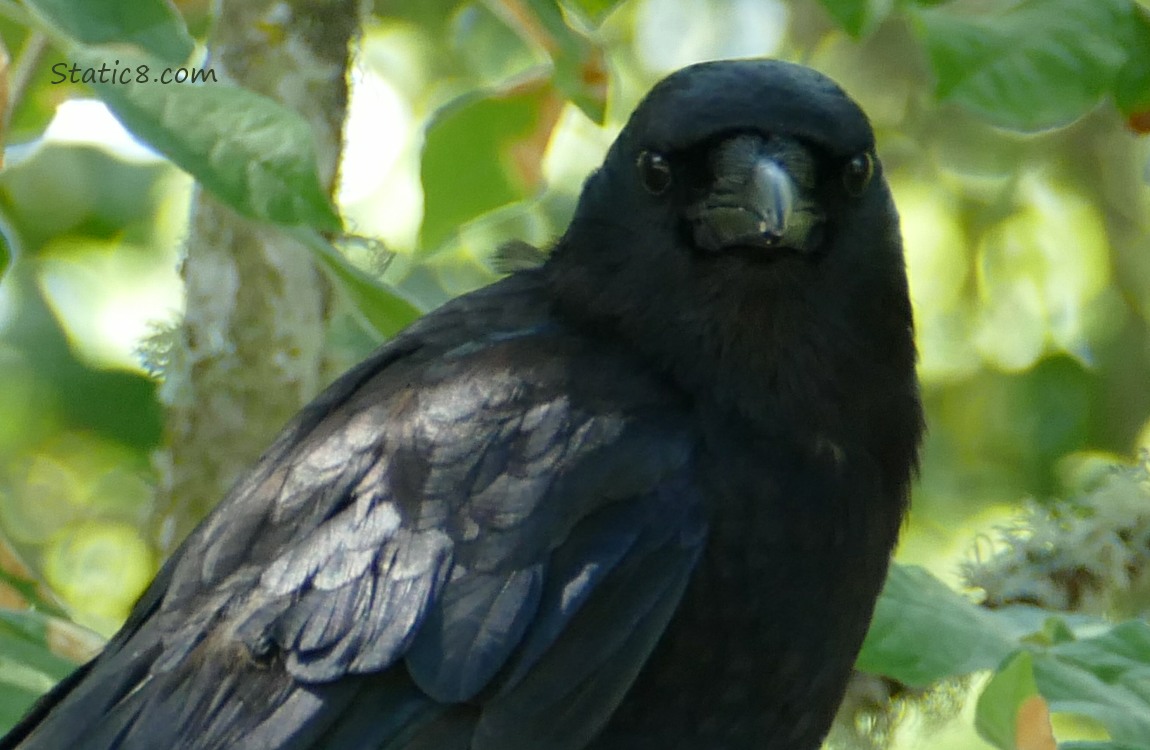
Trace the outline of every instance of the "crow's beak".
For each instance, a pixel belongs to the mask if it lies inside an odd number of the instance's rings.
[[[708,252],[749,251],[762,257],[776,257],[776,252],[763,253],[767,250],[811,251],[821,235],[815,230],[823,222],[823,214],[815,198],[816,168],[813,154],[797,139],[785,136],[766,137],[756,134],[740,134],[727,139],[716,145],[708,154],[709,181],[701,198],[686,208],[684,214],[697,247]]]
[[[688,214],[693,226],[695,242],[702,248],[712,252],[730,248],[767,249],[779,247],[788,236],[798,201],[798,190],[793,180],[783,167],[770,157],[759,156],[749,166],[749,173],[732,185],[721,180],[706,198],[692,207]]]

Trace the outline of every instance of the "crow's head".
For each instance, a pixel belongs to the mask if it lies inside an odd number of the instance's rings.
[[[608,194],[623,192],[638,199],[636,209],[652,219],[670,220],[683,246],[705,255],[735,253],[752,260],[771,261],[782,252],[815,253],[823,248],[837,216],[852,209],[872,186],[877,166],[873,135],[863,112],[831,80],[808,68],[770,59],[697,64],[682,70],[661,81],[640,104],[610,152],[603,170]],[[594,191],[589,188],[587,209],[594,211]]]
[[[753,285],[780,280],[797,289],[813,286],[800,278],[815,272],[831,283],[837,271],[850,274],[879,264],[899,279],[904,277],[896,214],[875,151],[874,136],[864,113],[834,82],[810,68],[774,60],[739,60],[703,63],[684,68],[659,82],[637,107],[598,170],[587,180],[570,228],[557,248],[560,261],[615,279],[637,291],[632,273],[654,280],[677,269],[680,279],[662,278],[663,283],[686,289],[712,283],[717,275],[750,273]]]
[[[832,80],[809,68],[770,59],[706,62],[680,70],[657,84],[637,107],[600,167],[588,178],[571,225],[548,263],[562,307],[616,329],[628,343],[669,366],[689,388],[717,382],[734,400],[745,404],[756,392],[772,402],[763,409],[784,408],[817,416],[818,409],[842,412],[854,386],[871,378],[878,384],[893,377],[912,389],[914,358],[911,316],[897,215],[877,157],[872,130],[862,110]],[[825,416],[831,422],[846,417],[837,413]]]

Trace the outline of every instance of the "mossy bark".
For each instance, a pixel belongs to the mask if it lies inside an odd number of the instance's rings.
[[[326,372],[323,338],[332,308],[330,286],[304,247],[286,237],[276,227],[243,218],[202,189],[196,192],[181,273],[186,286],[186,313],[173,341],[161,395],[166,408],[167,442],[155,461],[161,478],[154,527],[155,539],[163,551],[171,551],[201,517],[215,505],[243,470],[254,462],[283,424],[321,388]],[[310,123],[315,138],[320,179],[330,192],[336,187],[348,97],[348,74],[352,47],[366,9],[363,0],[223,0],[209,44],[209,63],[222,78],[269,96],[299,113]]]

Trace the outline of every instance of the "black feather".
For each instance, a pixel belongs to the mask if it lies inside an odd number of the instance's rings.
[[[906,506],[922,428],[910,307],[896,213],[878,161],[871,179],[842,183],[843,166],[873,160],[874,138],[861,110],[830,80],[802,66],[764,60],[706,63],[682,70],[655,86],[584,187],[572,224],[545,261],[435,310],[344,376],[303,411],[166,565],[106,651],[51,691],[3,741],[0,749],[313,748],[392,750],[744,750],[815,750],[828,728],[872,613]],[[757,211],[768,209],[773,233],[755,236]],[[701,244],[694,230],[714,218]],[[657,185],[640,165],[659,167]]]

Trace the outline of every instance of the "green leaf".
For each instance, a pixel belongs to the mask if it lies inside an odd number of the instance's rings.
[[[32,607],[41,612],[58,617],[66,617],[66,613],[55,603],[44,597],[41,593],[40,586],[34,581],[16,575],[0,567],[0,582],[11,588]]]
[[[534,17],[527,31],[544,47],[554,63],[554,84],[565,96],[579,107],[589,118],[598,123],[604,122],[606,99],[606,65],[602,48],[597,44],[572,28],[567,22],[556,0],[527,0]]]
[[[913,11],[919,33],[926,46],[936,80],[936,95],[941,99],[958,103],[1000,126],[1028,132],[1065,125],[1089,111],[1108,93],[1121,66],[1125,63],[1124,43],[1133,10],[1127,0],[1028,0],[998,12],[960,15],[950,7]]]
[[[893,0],[819,0],[832,17],[851,37],[859,38],[876,26],[889,14],[893,5]]]
[[[1129,621],[1116,626],[1100,636],[1057,645],[1034,659],[1034,675],[1039,691],[1048,701],[1052,711],[1083,715],[1095,719],[1105,727],[1114,741],[1144,748],[1150,735],[1150,625],[1141,621]]]
[[[4,680],[0,678],[0,737],[12,728],[23,716],[36,700],[40,696],[50,688],[52,683],[48,683],[48,689],[38,686],[34,690],[17,685],[9,684]],[[0,656],[0,673],[5,673],[11,670],[20,670],[21,666]]]
[[[424,250],[436,250],[456,232],[460,225],[496,208],[521,199],[534,192],[539,183],[538,166],[553,120],[546,108],[553,100],[553,93],[546,85],[531,85],[503,93],[466,95],[439,112],[427,129],[421,164],[421,176],[424,193],[424,214],[419,243]],[[522,148],[535,143],[538,148]]]
[[[453,16],[450,36],[451,46],[469,81],[474,81],[473,89],[496,88],[532,69],[538,69],[548,61],[543,52],[525,38],[502,17],[485,4],[474,3],[465,7]]]
[[[27,75],[22,90],[24,94],[9,101],[8,124],[4,137],[7,144],[15,144],[29,142],[39,137],[55,115],[59,103],[66,100],[90,95],[87,88],[79,84],[61,83],[58,72],[53,72],[53,67],[66,59],[58,45],[59,41],[48,37],[39,59],[48,63],[25,68]],[[16,23],[10,19],[0,19],[0,36],[9,50],[18,50],[43,35],[42,29]],[[61,36],[65,45],[70,46],[71,41]],[[34,92],[51,92],[50,95],[38,95]],[[15,72],[10,68],[9,77]]]
[[[302,117],[269,98],[230,84],[207,82],[200,85],[162,84],[153,79],[163,66],[151,59],[106,49],[78,48],[72,52],[78,65],[96,67],[114,61],[145,79],[120,83],[93,83],[93,87],[117,117],[133,134],[168,157],[231,207],[250,217],[288,225],[304,224],[335,232],[342,225],[317,177],[315,149],[310,127]]]
[[[0,736],[15,723],[36,699],[73,670],[77,664],[60,656],[52,650],[49,640],[51,618],[34,611],[15,611],[0,609]]]
[[[621,0],[571,0],[569,6],[575,8],[585,16],[593,23],[598,24],[617,7],[621,4]]]
[[[294,230],[290,234],[310,249],[333,283],[345,293],[370,326],[385,338],[390,338],[418,318],[422,313],[416,306],[394,290],[354,265],[317,232],[306,230]]]
[[[182,17],[169,0],[65,0],[25,0],[25,4],[62,31],[80,43],[90,45],[117,43],[133,44],[169,65],[178,65],[187,60],[194,47],[194,41],[188,32]]]
[[[448,34],[447,27],[452,21],[458,10],[471,4],[470,0],[419,0],[419,2],[386,2],[382,0],[377,0],[372,4],[374,17],[413,25],[435,40],[442,39]]]
[[[22,672],[16,674],[6,669],[0,671],[0,683],[25,688],[48,687],[71,672],[76,667],[75,663],[55,653],[49,643],[49,617],[34,611],[13,611],[0,609],[0,653],[5,661],[22,667]]]
[[[1014,650],[1025,631],[1016,621],[979,607],[919,567],[894,565],[878,602],[872,624],[856,666],[861,670],[890,677],[915,687],[921,687],[944,677],[963,675],[996,666]]]
[[[0,231],[0,280],[2,280],[11,262],[12,256],[7,237],[5,232]]]
[[[65,676],[75,668],[75,663],[58,655],[51,649],[48,638],[51,621],[50,616],[32,610],[18,611],[0,609],[0,653],[22,664],[49,675],[53,682]]]
[[[1015,655],[987,684],[978,699],[975,717],[975,726],[982,737],[1003,750],[1015,750],[1018,711],[1025,700],[1039,693],[1033,670],[1035,656],[1027,651]]]
[[[1150,12],[1137,7],[1134,11],[1134,21],[1131,28],[1127,59],[1117,76],[1114,86],[1115,103],[1123,114],[1129,115],[1150,110]]]

